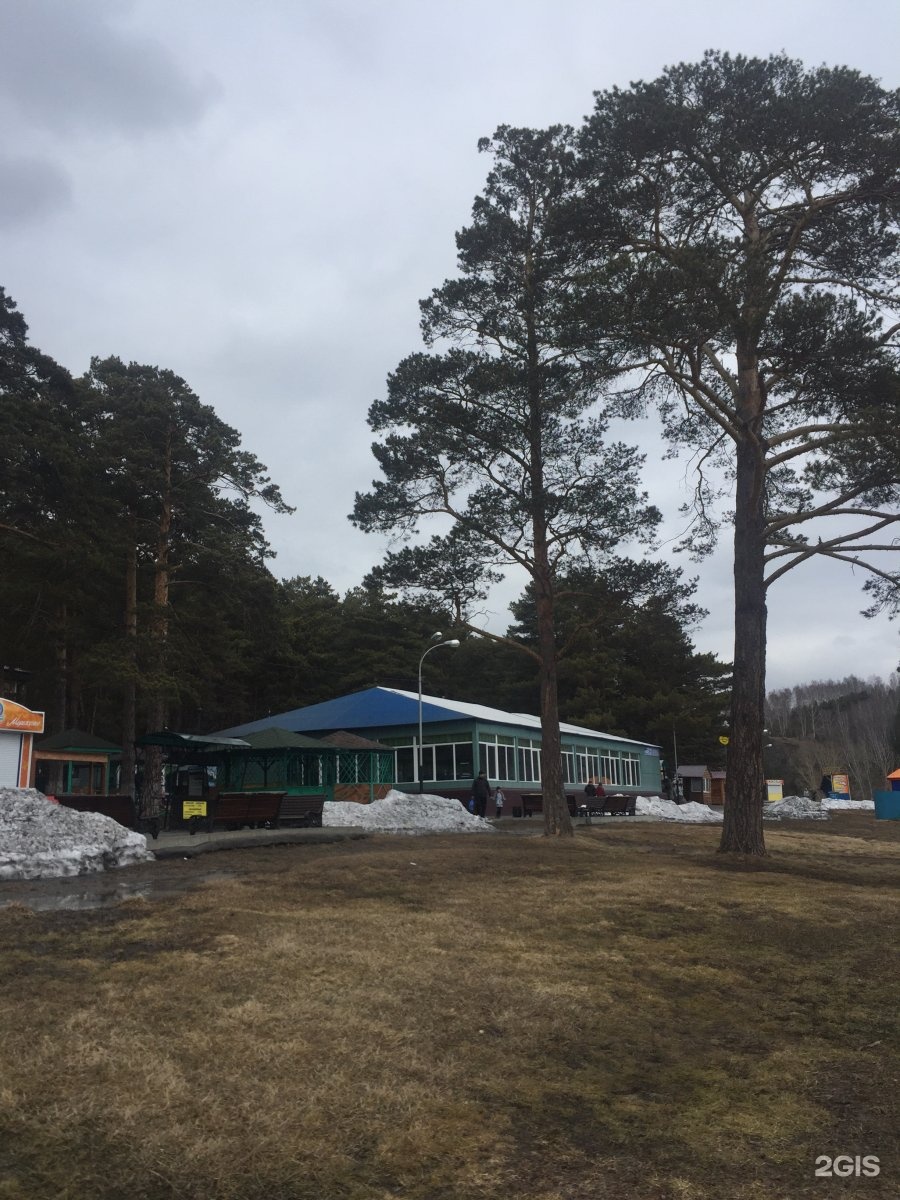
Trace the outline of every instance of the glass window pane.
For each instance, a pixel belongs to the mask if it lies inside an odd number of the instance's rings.
[[[415,778],[414,769],[414,756],[412,747],[403,747],[396,750],[396,766],[395,777],[397,782],[413,782]]]
[[[434,759],[435,749],[433,745],[424,745],[422,748],[422,758],[421,775],[420,777],[422,781],[433,781],[435,778],[434,765]]]
[[[450,780],[454,778],[454,758],[452,745],[442,745],[435,747],[436,763],[436,778],[439,780]]]
[[[456,779],[470,779],[474,778],[473,756],[473,746],[471,742],[455,743],[456,775]]]

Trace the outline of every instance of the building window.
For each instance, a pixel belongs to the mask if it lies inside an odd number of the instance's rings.
[[[577,774],[577,781],[584,784],[591,778],[596,778],[600,776],[600,763],[598,753],[585,747],[578,747],[576,751]]]
[[[398,783],[415,781],[415,764],[413,747],[398,747],[395,752],[395,778]]]
[[[564,749],[562,753],[562,775],[564,784],[571,784],[576,782],[576,757],[573,749]]]
[[[455,773],[455,779],[473,779],[475,775],[474,765],[473,742],[454,743]]]
[[[519,782],[541,782],[541,753],[539,743],[520,738],[518,748]]]
[[[480,769],[486,772],[489,779],[512,781],[516,780],[515,767],[515,748],[512,739],[498,736],[487,740],[479,741],[479,755]]]
[[[474,778],[472,742],[425,744],[422,748],[421,778],[423,782]],[[395,749],[395,778],[397,783],[409,783],[416,781],[416,748],[412,746],[402,746]]]
[[[622,783],[628,786],[639,787],[641,783],[641,769],[640,756],[632,752],[623,752],[621,756],[622,772]]]
[[[434,773],[435,779],[456,779],[456,765],[453,760],[453,746],[434,746],[434,758],[435,766]]]

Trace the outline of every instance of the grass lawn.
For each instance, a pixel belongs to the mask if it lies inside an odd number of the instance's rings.
[[[146,1200],[181,1196],[193,1200],[585,1200],[773,1200],[900,1195],[897,945],[900,824],[853,812],[824,822],[766,828],[770,858],[747,866],[715,854],[719,829],[655,824],[592,826],[568,844],[515,835],[376,838],[344,844],[246,851],[130,869],[177,884],[214,869],[234,872],[173,896],[87,912],[36,912],[20,907],[0,909],[0,1192],[1,1200]],[[816,1178],[817,1155],[877,1155],[878,1178]]]

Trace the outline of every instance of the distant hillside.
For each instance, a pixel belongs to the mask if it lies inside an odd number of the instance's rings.
[[[885,776],[900,765],[900,677],[894,672],[887,681],[879,679],[862,680],[852,676],[839,681],[819,681],[770,693],[766,705],[768,737],[765,764],[767,777],[785,779],[785,794],[798,794],[818,788],[823,774],[848,773],[853,796],[866,799],[874,789],[885,786]]]

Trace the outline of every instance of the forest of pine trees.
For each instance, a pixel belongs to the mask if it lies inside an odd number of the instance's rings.
[[[0,460],[0,605],[0,664],[26,681],[19,698],[47,713],[47,733],[78,726],[129,748],[135,736],[164,725],[185,732],[205,732],[376,685],[416,688],[419,655],[436,628],[453,637],[452,616],[433,604],[399,600],[372,581],[341,595],[322,577],[276,578],[258,509],[288,510],[277,486],[233,431],[173,373],[158,368],[98,359],[79,380],[30,345],[23,317],[0,289],[0,417],[7,434]],[[691,583],[658,562],[620,560],[608,580],[575,573],[558,611],[560,715],[563,720],[660,743],[668,755],[676,726],[680,760],[724,767],[723,733],[727,709],[728,665],[694,650],[690,632],[704,614]],[[855,794],[868,794],[900,760],[900,678],[849,679],[784,688],[767,695],[766,775],[784,779],[786,794],[815,789],[823,773],[848,771]],[[528,590],[512,608],[507,644],[464,634],[459,652],[429,660],[427,692],[517,711],[537,711],[540,697],[535,663],[511,644],[534,642],[534,599]]]
[[[419,656],[436,628],[453,637],[452,616],[433,603],[401,601],[372,582],[341,595],[322,577],[276,578],[260,512],[290,510],[263,465],[180,377],[163,368],[96,359],[78,380],[29,343],[26,324],[11,298],[0,290],[0,421],[7,435],[0,456],[0,605],[0,663],[25,680],[19,699],[47,713],[47,734],[76,726],[129,748],[135,736],[162,727],[202,733],[378,684],[415,689]],[[619,562],[614,586],[592,576],[572,579],[571,597],[560,608],[560,637],[568,644],[560,669],[560,717],[669,746],[676,720],[680,745],[698,761],[714,754],[727,700],[728,667],[711,655],[695,653],[689,631],[703,616],[690,582],[660,564]],[[465,634],[459,652],[429,660],[427,691],[516,711],[537,711],[540,697],[534,661],[514,647],[535,638],[533,602],[526,593],[515,607],[507,645]]]

